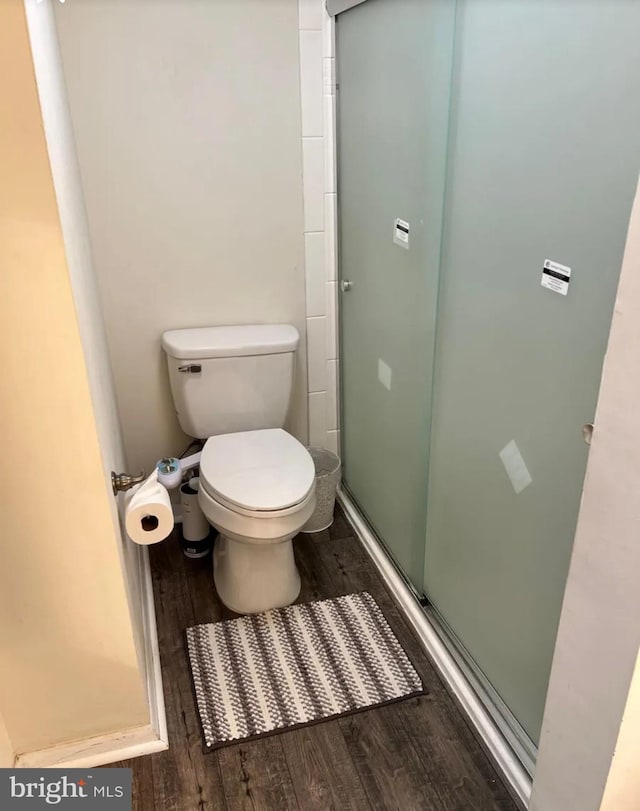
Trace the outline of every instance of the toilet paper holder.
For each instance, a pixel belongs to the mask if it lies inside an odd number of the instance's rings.
[[[126,491],[135,485],[140,483],[144,480],[146,476],[144,471],[137,475],[133,475],[125,473],[116,473],[111,470],[111,483],[114,496],[121,492]]]

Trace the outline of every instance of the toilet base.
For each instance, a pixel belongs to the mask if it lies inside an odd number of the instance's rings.
[[[214,579],[219,598],[226,607],[239,614],[252,614],[286,606],[294,602],[300,593],[301,581],[294,559],[292,539],[274,543],[261,543],[241,542],[220,534],[215,544],[213,559]]]

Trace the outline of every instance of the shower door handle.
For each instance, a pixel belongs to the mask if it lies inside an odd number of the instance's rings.
[[[347,280],[342,280],[340,284],[341,290],[344,294],[352,289],[353,284],[351,281]]]

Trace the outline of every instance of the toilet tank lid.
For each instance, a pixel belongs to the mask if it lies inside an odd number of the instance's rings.
[[[165,332],[162,337],[162,345],[166,353],[172,357],[182,359],[233,357],[253,355],[275,354],[296,351],[299,341],[299,334],[294,326],[286,324],[265,324],[263,325],[242,325],[179,329]]]

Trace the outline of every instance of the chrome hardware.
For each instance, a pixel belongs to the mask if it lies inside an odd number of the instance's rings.
[[[187,364],[178,367],[178,371],[184,373],[189,373],[193,374],[197,373],[201,373],[202,368],[200,364]]]
[[[351,290],[353,285],[352,281],[346,280],[342,280],[340,284],[341,289],[343,293],[345,293]]]
[[[116,474],[113,470],[111,473],[111,482],[114,495],[116,495],[120,492],[123,492],[140,483],[147,477],[144,471],[135,476],[125,473]]]
[[[180,469],[180,460],[175,458],[169,457],[164,457],[157,463],[158,472],[162,474],[168,474],[173,473]]]
[[[583,438],[586,444],[590,445],[591,444],[594,427],[594,424],[590,423],[587,423],[582,426],[582,432]]]

